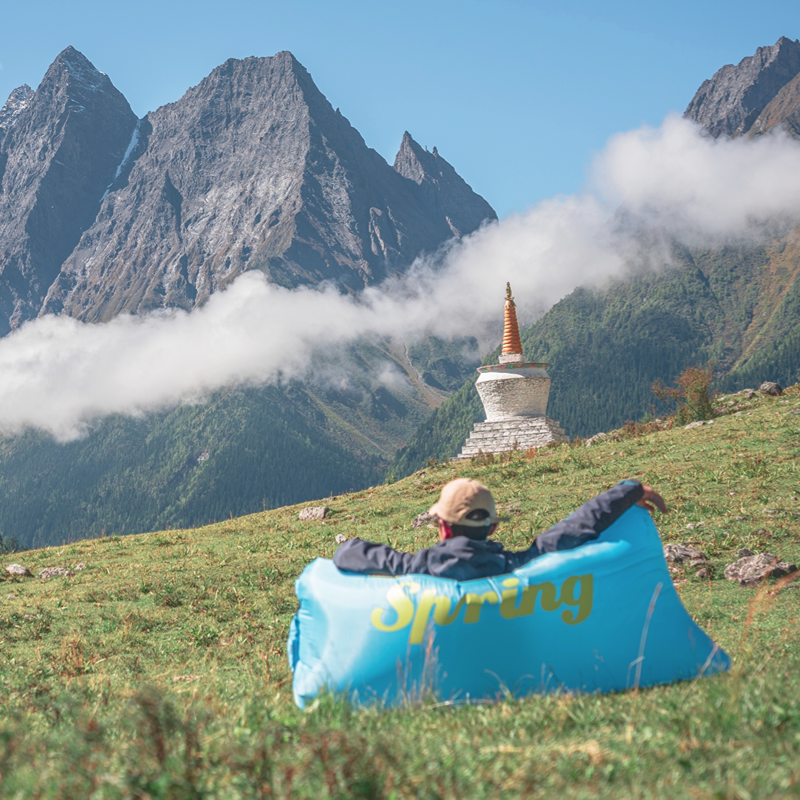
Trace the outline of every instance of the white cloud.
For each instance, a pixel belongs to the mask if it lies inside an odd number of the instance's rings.
[[[753,140],[724,138],[715,139],[703,134],[695,124],[674,115],[656,129],[647,127],[614,136],[594,167],[594,186],[605,202],[623,206],[647,222],[690,244],[702,242],[708,244],[745,239],[759,234],[759,226],[772,222],[799,218],[800,207],[800,144],[780,131]]]
[[[548,200],[523,213],[489,225],[452,247],[438,263],[418,262],[406,275],[352,297],[328,287],[288,290],[268,284],[261,273],[247,273],[195,312],[163,312],[142,318],[121,317],[105,324],[84,324],[65,317],[46,317],[28,323],[0,341],[0,432],[13,433],[28,427],[39,427],[64,440],[81,434],[92,421],[112,413],[143,414],[178,403],[196,401],[222,386],[260,383],[306,375],[320,349],[342,348],[365,336],[400,337],[408,341],[426,334],[477,336],[487,350],[496,344],[506,280],[510,281],[522,308],[545,309],[580,284],[596,283],[621,272],[631,258],[664,264],[669,255],[660,249],[645,253],[638,241],[612,222],[620,205],[631,217],[689,243],[710,243],[758,235],[758,226],[776,219],[800,219],[800,144],[779,134],[755,140],[711,140],[685,119],[670,118],[658,129],[645,128],[614,137],[595,163],[591,192]],[[397,375],[385,370],[378,379],[392,384]]]

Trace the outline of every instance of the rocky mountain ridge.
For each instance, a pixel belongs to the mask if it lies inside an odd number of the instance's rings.
[[[303,66],[287,51],[270,58],[229,59],[177,101],[137,119],[111,81],[72,47],[60,54],[35,92],[24,86],[14,91],[0,114],[0,302],[0,334],[38,314],[55,312],[93,321],[165,307],[192,308],[245,270],[260,269],[281,286],[294,286],[331,280],[350,292],[402,271],[419,255],[435,252],[447,239],[468,233],[496,216],[490,205],[473,191],[438,152],[427,153],[406,133],[394,168],[366,144],[344,116],[327,101]]]
[[[796,109],[796,103],[792,101],[790,109],[786,93],[779,98],[784,89],[788,90],[788,97],[797,97],[798,87],[788,88],[800,74],[800,41],[781,36],[773,46],[759,47],[754,55],[746,57],[736,65],[725,65],[701,85],[685,112],[684,116],[699,123],[714,137],[724,136],[755,135],[764,133],[777,125],[782,125]],[[795,130],[791,122],[784,126],[793,135]]]
[[[43,299],[67,258],[96,216],[99,198],[112,181],[138,120],[127,102],[109,80],[78,52],[69,47],[56,58],[35,93],[25,86],[14,91],[0,113],[0,335],[40,312]]]

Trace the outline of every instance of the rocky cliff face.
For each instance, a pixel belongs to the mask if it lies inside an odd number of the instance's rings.
[[[19,115],[23,111],[29,106],[33,98],[34,93],[30,86],[24,84],[13,91],[0,111],[0,131],[4,131],[11,128]]]
[[[0,195],[0,258],[0,327],[5,330],[38,313],[63,312],[85,320],[103,320],[124,312],[140,313],[169,305],[190,309],[245,270],[260,269],[280,285],[293,286],[331,280],[353,291],[403,270],[420,254],[434,251],[447,239],[469,233],[495,214],[440,155],[422,150],[407,133],[393,169],[318,91],[308,72],[287,51],[270,58],[230,59],[177,101],[136,120],[121,94],[82,56],[70,47],[58,57],[35,94],[27,86],[14,91],[0,114],[0,170],[5,166]]]
[[[44,298],[64,262],[95,217],[103,193],[113,179],[137,121],[128,104],[109,79],[73,48],[67,48],[57,57],[35,93],[27,85],[13,91],[0,114],[0,334],[39,312]]]
[[[424,149],[406,131],[394,163],[394,168],[400,175],[411,180],[420,187],[418,194],[435,218],[446,225],[449,231],[441,233],[459,237],[475,229],[477,220],[496,219],[495,211],[481,198],[476,196],[467,183],[457,174],[455,170],[438,152],[436,146],[431,153]]]
[[[800,73],[800,41],[782,37],[772,46],[758,48],[755,55],[744,58],[737,66],[727,65],[718,70],[711,79],[704,81],[683,115],[698,122],[713,136],[746,134],[756,125],[762,113],[788,83]],[[777,116],[774,106],[770,112],[771,127],[782,122]],[[763,122],[758,130],[763,133],[768,127]]]
[[[752,137],[766,133],[777,127],[781,128],[792,136],[800,138],[800,73],[780,89],[773,99],[767,104],[747,134]]]

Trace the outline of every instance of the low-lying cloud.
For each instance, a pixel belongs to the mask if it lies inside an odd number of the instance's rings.
[[[623,272],[632,260],[645,260],[656,266],[670,261],[667,248],[645,252],[634,232],[651,227],[683,243],[713,245],[760,236],[764,225],[800,219],[800,144],[780,133],[755,140],[714,140],[704,136],[694,124],[675,116],[656,129],[644,128],[615,136],[594,164],[589,190],[579,195],[553,198],[482,229],[449,248],[436,262],[419,261],[402,277],[368,289],[357,296],[342,295],[332,287],[285,289],[268,284],[261,273],[246,273],[196,311],[159,312],[145,317],[120,317],[103,324],[85,324],[66,317],[49,316],[28,323],[0,341],[0,431],[9,435],[30,427],[44,429],[63,441],[83,434],[94,421],[111,414],[141,415],[183,402],[197,402],[218,388],[304,377],[318,349],[343,346],[367,336],[398,337],[410,342],[429,333],[444,337],[474,335],[489,349],[494,346],[506,281],[510,281],[522,306],[543,311],[579,285],[596,284]],[[637,225],[620,225],[619,208]]]
[[[759,234],[761,226],[797,219],[800,213],[800,143],[780,131],[754,139],[711,138],[702,134],[695,124],[676,116],[668,118],[659,128],[645,127],[613,137],[593,169],[594,188],[606,202],[624,207],[652,226],[657,227],[687,244],[716,244],[746,240]]]

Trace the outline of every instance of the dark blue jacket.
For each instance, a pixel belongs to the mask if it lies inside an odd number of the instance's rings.
[[[424,574],[462,581],[505,574],[546,553],[572,549],[596,538],[643,496],[643,488],[637,480],[625,480],[586,503],[565,519],[537,537],[530,548],[518,552],[506,551],[500,542],[488,540],[473,540],[463,536],[457,536],[412,554],[400,552],[385,544],[379,544],[352,538],[340,545],[334,556],[333,562],[340,570],[365,574],[385,575]]]

